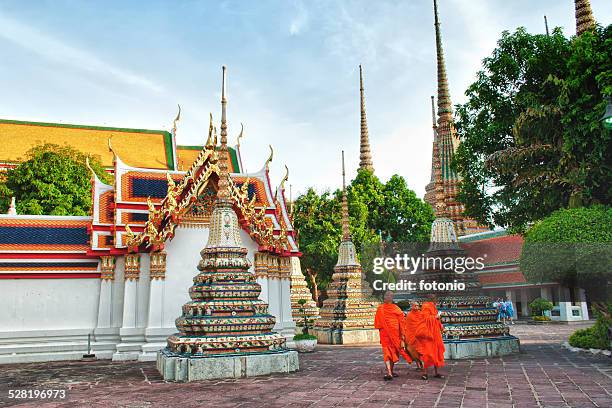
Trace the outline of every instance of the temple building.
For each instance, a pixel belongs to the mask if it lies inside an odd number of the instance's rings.
[[[87,351],[88,335],[96,358],[154,360],[158,350],[166,346],[168,336],[176,332],[175,320],[188,300],[200,252],[209,238],[211,216],[218,189],[219,175],[218,157],[223,155],[230,175],[229,198],[238,218],[240,239],[261,291],[258,298],[268,305],[269,314],[275,318],[273,328],[290,346],[295,330],[289,285],[299,276],[299,251],[285,198],[285,179],[276,188],[271,184],[268,168],[271,155],[259,171],[247,174],[243,170],[239,144],[219,151],[211,116],[208,138],[202,146],[181,146],[176,144],[177,118],[171,131],[129,129],[0,120],[0,137],[11,148],[2,149],[0,161],[6,170],[18,164],[27,150],[40,142],[68,144],[89,154],[100,156],[103,164],[114,177],[112,185],[105,184],[92,172],[92,213],[89,217],[0,214],[0,307],[5,313],[0,322],[0,363],[78,359]]]
[[[325,344],[351,344],[375,342],[379,340],[378,330],[374,328],[374,318],[378,304],[372,295],[372,291],[362,272],[362,268],[357,258],[357,253],[349,232],[349,217],[345,178],[344,155],[343,150],[342,158],[343,193],[342,198],[342,240],[338,249],[338,260],[327,291],[328,298],[323,301],[323,305],[320,311],[320,317],[315,323],[314,330],[319,342]]]

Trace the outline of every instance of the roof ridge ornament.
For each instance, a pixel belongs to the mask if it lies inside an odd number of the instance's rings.
[[[177,122],[180,120],[181,112],[181,108],[180,104],[177,104],[178,108],[178,111],[176,116],[174,120],[173,119],[173,124],[172,133],[176,135],[177,126]]]
[[[241,123],[241,130],[237,138],[237,143],[236,145],[239,150],[240,147],[240,141],[243,136],[244,126],[242,122]]]
[[[269,164],[272,162],[274,153],[272,145],[269,145],[270,153],[270,154],[265,163],[264,168],[267,171],[269,171]]]
[[[284,177],[283,178],[280,183],[280,184],[279,188],[280,186],[281,194],[284,189],[285,182],[288,180],[289,176],[289,170],[287,165],[285,163],[285,168],[286,172]]]
[[[214,130],[213,121],[213,117],[212,113],[209,113],[210,117],[209,128],[207,140],[205,146],[206,148],[210,148],[214,147],[213,142],[213,128]]]

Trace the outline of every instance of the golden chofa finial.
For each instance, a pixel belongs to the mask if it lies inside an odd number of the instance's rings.
[[[89,159],[89,156],[87,156],[85,162],[86,166],[90,171],[95,179],[96,178],[96,174],[93,168],[91,167]],[[110,137],[109,139],[109,144],[110,142]]]
[[[168,185],[168,189],[169,191],[175,187],[175,183],[173,179],[170,174],[171,173],[166,173],[166,176]]]
[[[116,154],[112,146],[111,140],[113,136],[112,133],[107,140],[108,146],[108,150],[114,154],[112,155],[116,155]]]
[[[284,186],[289,177],[289,170],[287,165],[285,165],[285,169],[286,171],[285,175],[281,181],[280,186],[280,188],[281,194],[284,189]]]
[[[205,147],[206,146],[207,148],[211,148],[215,146],[213,143],[213,132],[214,128],[213,123],[213,116],[211,112],[210,114],[210,118],[208,135],[206,143]]]
[[[265,170],[268,171],[269,169],[269,165],[270,163],[273,159],[273,149],[271,145],[269,145],[270,153],[270,154],[268,158],[265,163]]]
[[[173,129],[172,127],[173,134],[176,134],[177,126],[177,122],[180,120],[181,110],[180,104],[177,104],[178,108],[178,111],[176,116],[174,120],[173,121]]]
[[[241,130],[237,138],[237,148],[240,148],[240,141],[243,136],[243,132],[244,128],[243,123],[241,123]]]

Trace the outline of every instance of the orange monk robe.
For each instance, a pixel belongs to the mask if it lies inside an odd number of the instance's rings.
[[[414,328],[414,334],[416,338],[415,347],[420,355],[423,363],[425,367],[435,366],[441,368],[444,364],[444,353],[445,349],[442,337],[442,333],[443,327],[439,319],[437,318],[438,310],[432,302],[425,302],[421,308],[420,315],[417,323]]]
[[[406,346],[406,350],[410,356],[414,359],[420,359],[419,354],[417,350],[417,344],[416,331],[417,326],[421,320],[421,315],[419,310],[412,308],[408,313],[405,318],[404,331],[404,335]]]
[[[401,346],[401,336],[403,331],[404,319],[403,313],[397,305],[382,303],[378,308],[375,317],[375,328],[379,329],[380,341],[383,351],[384,361],[390,361],[394,363],[398,362],[400,355],[409,362],[413,362]]]

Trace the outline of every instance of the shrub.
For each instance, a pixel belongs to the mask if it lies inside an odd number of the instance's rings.
[[[553,303],[545,299],[539,298],[534,299],[529,305],[531,311],[533,316],[539,317],[543,316],[544,311],[553,310]]]
[[[317,338],[316,336],[308,334],[296,334],[293,339],[294,341],[307,340],[316,340]]]
[[[532,316],[533,320],[536,321],[551,321],[551,318],[547,316]]]
[[[612,322],[609,317],[599,312],[596,312],[597,320],[595,324],[589,328],[576,330],[569,338],[569,342],[571,346],[582,348],[610,349],[610,340],[608,337],[608,329]],[[608,307],[612,307],[612,303],[608,303]]]

